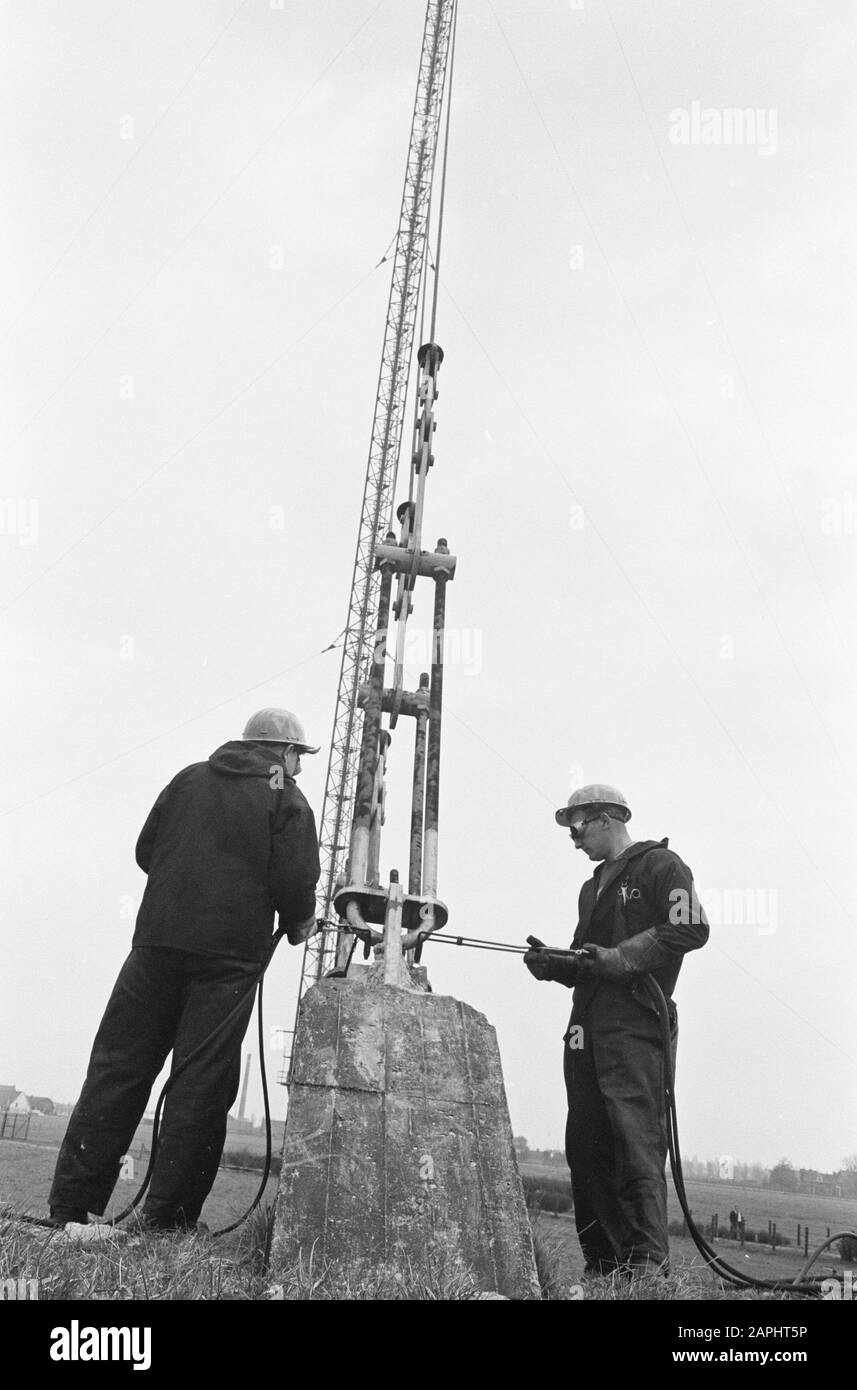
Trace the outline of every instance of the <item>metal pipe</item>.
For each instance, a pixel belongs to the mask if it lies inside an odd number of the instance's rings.
[[[440,569],[435,576],[435,590],[430,698],[430,717],[428,729],[422,888],[423,895],[430,898],[437,895],[439,796],[444,635],[445,631],[445,593],[448,574]],[[447,552],[446,539],[440,538],[435,549],[442,553]],[[430,931],[434,922],[427,919],[427,926]]]
[[[414,768],[412,793],[409,875],[408,892],[420,895],[422,878],[423,822],[424,812],[427,728],[429,715],[428,673],[422,673],[419,680],[419,690],[415,695],[415,704],[418,700],[414,750]]]
[[[400,691],[399,715],[410,718],[414,718],[418,715],[420,707],[420,696],[419,691],[414,692]],[[382,711],[388,713],[392,711],[397,693],[392,687],[385,687],[382,698]],[[358,705],[364,709],[368,698],[368,685],[360,687],[358,694]]]
[[[367,925],[363,916],[359,905],[354,899],[347,903],[345,910],[346,919],[350,927],[355,931],[361,930],[365,932],[367,929]]]
[[[350,884],[360,887],[365,886],[367,882],[370,831],[380,736],[389,615],[393,573],[392,566],[382,563],[375,644],[367,704],[365,709],[360,757],[355,788],[355,806],[352,826],[348,876]]]
[[[402,576],[414,573],[418,576],[433,577],[439,567],[445,570],[452,579],[458,561],[455,556],[446,554],[439,556],[435,552],[421,551],[415,560],[412,552],[407,546],[397,545],[379,544],[376,550],[376,555],[379,562],[389,561],[393,563],[402,583]],[[394,608],[394,617],[398,616]]]
[[[340,927],[337,937],[337,943],[335,961],[335,969],[340,970],[346,970],[350,958],[353,933],[344,927]],[[345,913],[349,928],[366,928],[359,906],[356,902],[349,902]]]
[[[528,953],[531,947],[519,947],[506,943],[495,942],[477,938],[471,938],[447,935],[437,932],[428,937],[423,937],[422,945],[426,939],[438,943],[489,950],[500,952],[518,954],[522,956]],[[560,955],[571,953],[555,952]]]
[[[423,404],[415,446],[413,465],[417,480],[417,490],[409,545],[412,552],[412,575],[409,587],[413,587],[413,582],[416,576],[421,542],[425,489],[428,471],[434,461],[432,448],[435,425],[433,414],[434,405],[437,395],[437,376],[444,356],[442,347],[432,342],[422,344],[418,351],[418,361],[423,374],[419,395]]]
[[[408,618],[412,610],[412,603],[405,573],[394,562],[394,569],[398,573],[397,596],[393,608],[393,615],[397,624],[394,666],[393,689],[393,702],[391,707],[390,729],[395,728],[399,715],[403,692],[404,651]],[[413,505],[410,501],[401,505],[397,510],[397,516],[401,524],[400,543],[398,547],[388,547],[389,553],[384,559],[393,561],[398,553],[409,555],[408,544],[413,516]]]
[[[386,780],[385,776],[387,751],[392,740],[388,731],[381,729],[379,736],[372,809],[370,824],[369,844],[367,866],[367,882],[374,886],[380,883],[380,846],[381,832],[385,819]]]
[[[401,926],[402,920],[403,890],[399,882],[397,870],[391,870],[384,929],[383,949],[384,971],[384,985],[396,987],[408,987],[410,981],[403,956]]]

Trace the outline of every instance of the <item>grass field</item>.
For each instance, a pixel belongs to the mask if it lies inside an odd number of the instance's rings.
[[[767,1229],[769,1219],[776,1223],[778,1233],[788,1237],[793,1244],[772,1250],[770,1246],[748,1243],[742,1248],[738,1242],[720,1237],[713,1245],[728,1264],[756,1278],[793,1279],[804,1261],[803,1244],[797,1248],[797,1226],[809,1227],[809,1249],[822,1242],[828,1233],[844,1229],[857,1230],[857,1201],[816,1195],[792,1194],[780,1190],[687,1179],[685,1185],[694,1221],[705,1234],[714,1213],[719,1215],[721,1230],[728,1227],[728,1211],[734,1206],[741,1209],[749,1229]],[[539,1229],[554,1248],[565,1278],[573,1282],[582,1277],[583,1261],[574,1227],[573,1216],[561,1213],[557,1218],[544,1213],[538,1219]],[[691,1238],[670,1236],[671,1266],[677,1271],[703,1268],[704,1263]],[[567,1180],[567,1175],[558,1167],[518,1162],[522,1176]],[[842,1272],[843,1264],[835,1247],[823,1253],[812,1273],[825,1274]],[[670,1222],[683,1220],[678,1199],[671,1180],[668,1185],[668,1218]],[[713,1288],[717,1281],[706,1274]]]
[[[265,1271],[262,1260],[266,1228],[262,1211],[238,1232],[212,1244],[182,1239],[110,1244],[103,1251],[66,1249],[59,1233],[12,1225],[0,1230],[0,1277],[40,1276],[43,1298],[265,1299],[273,1296],[294,1299],[466,1299],[476,1296],[472,1282],[452,1261],[447,1269],[409,1273],[403,1283],[401,1271],[286,1270]],[[731,1206],[740,1206],[751,1229],[776,1220],[778,1231],[795,1241],[798,1222],[809,1227],[811,1248],[831,1229],[857,1228],[857,1202],[734,1185],[691,1181],[686,1184],[696,1221],[705,1228],[716,1211],[724,1224]],[[65,1119],[35,1116],[27,1142],[0,1141],[0,1206],[43,1215]],[[587,1299],[747,1300],[769,1295],[733,1290],[713,1277],[690,1239],[671,1237],[671,1278],[640,1281],[633,1292],[608,1279],[586,1283]],[[547,1296],[566,1299],[583,1280],[583,1264],[572,1215],[533,1213],[533,1224]],[[804,1258],[795,1244],[777,1249],[720,1239],[715,1246],[728,1263],[758,1278],[793,1279]],[[254,1198],[261,1173],[220,1171],[202,1217],[213,1231],[238,1219]],[[141,1125],[131,1151],[146,1150],[132,1181],[117,1183],[107,1216],[126,1206],[137,1190],[151,1143],[151,1125]],[[236,1133],[227,1139],[227,1148],[264,1152],[264,1137]],[[522,1175],[565,1180],[562,1169],[521,1163]],[[830,1250],[812,1272],[823,1276],[842,1272],[843,1262]],[[669,1219],[680,1220],[680,1209],[670,1183]],[[274,1201],[277,1178],[269,1178],[262,1207]],[[271,1295],[272,1282],[286,1292]]]
[[[0,1141],[0,1206],[38,1215],[47,1215],[47,1200],[57,1156],[59,1139],[65,1131],[65,1119],[54,1123],[52,1137],[55,1142],[38,1142]],[[239,1218],[251,1203],[257,1191],[262,1174],[220,1170],[202,1213],[202,1219],[214,1230]],[[146,1157],[135,1165],[134,1181],[118,1181],[105,1214],[108,1218],[124,1208],[134,1196],[142,1180],[151,1146],[151,1125],[142,1125],[135,1137],[131,1152],[139,1152],[141,1143],[145,1145]],[[256,1136],[237,1135],[235,1147],[257,1149],[264,1154],[264,1138],[260,1144],[248,1142]],[[268,1181],[263,1200],[273,1201],[277,1188],[277,1177],[271,1176]]]
[[[65,1133],[68,1122],[68,1116],[44,1116],[35,1114],[30,1117],[27,1143],[47,1144],[58,1147]],[[236,1130],[227,1133],[226,1149],[245,1149],[263,1154],[265,1146],[264,1129],[249,1133]],[[141,1145],[150,1148],[152,1127],[150,1120],[144,1119],[136,1131],[132,1145],[132,1150],[138,1151]]]
[[[780,1190],[701,1180],[685,1179],[685,1185],[695,1223],[705,1229],[714,1214],[718,1214],[721,1228],[728,1227],[728,1212],[734,1206],[742,1210],[748,1229],[767,1228],[769,1219],[776,1223],[778,1232],[795,1243],[798,1223],[803,1228],[809,1226],[810,1244],[823,1238],[828,1230],[857,1229],[857,1200],[816,1195],[794,1194]],[[553,1166],[533,1164],[518,1161],[522,1175],[567,1180],[567,1171]],[[668,1183],[668,1220],[680,1221],[683,1215],[671,1179]]]
[[[741,1248],[737,1242],[721,1238],[713,1243],[718,1254],[727,1264],[742,1274],[761,1279],[792,1280],[799,1272],[804,1258],[793,1247],[779,1248],[774,1252],[768,1246],[747,1245]],[[562,1214],[555,1218],[543,1213],[534,1218],[534,1227],[558,1264],[562,1281],[567,1284],[582,1283],[584,1263],[575,1231],[573,1216]],[[720,1282],[706,1267],[705,1262],[691,1239],[670,1236],[670,1264],[672,1274],[695,1291],[686,1293],[684,1297],[707,1298],[715,1296],[747,1297],[721,1286]],[[813,1268],[812,1273],[822,1277],[842,1273],[844,1266],[834,1251],[827,1251]]]

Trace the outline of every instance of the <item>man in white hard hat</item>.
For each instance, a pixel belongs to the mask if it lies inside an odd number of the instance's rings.
[[[534,977],[574,987],[573,1008],[565,1041],[564,1072],[568,1098],[566,1152],[571,1174],[577,1230],[589,1274],[606,1274],[622,1268],[633,1273],[669,1269],[665,1170],[667,1151],[664,1103],[664,1061],[656,998],[649,975],[660,984],[669,1009],[673,1062],[677,1037],[677,1014],[672,996],[684,953],[705,945],[710,929],[695,892],[691,871],[663,840],[633,841],[626,827],[632,813],[624,796],[615,787],[596,783],[576,790],[554,816],[558,824],[568,829],[574,846],[599,865],[579,893],[579,920],[571,947],[586,954],[574,960],[534,948],[523,959]]]
[[[315,817],[295,782],[303,755],[320,751],[308,743],[300,720],[286,709],[265,709],[250,717],[242,738],[221,745],[206,761],[184,768],[159,795],[136,844],[136,860],[149,877],[137,917],[131,952],[121,970],[96,1037],[85,1083],[61,1147],[49,1200],[53,1223],[71,1228],[104,1211],[154,1083],[171,1049],[173,1072],[196,1048],[201,1050],[177,1079],[166,1100],[155,1165],[143,1213],[144,1224],[155,1230],[192,1229],[215,1178],[226,1133],[226,1117],[239,1089],[241,1044],[251,1012],[256,985],[270,957],[275,910],[291,944],[302,944],[315,930],[315,889],[320,872]]]

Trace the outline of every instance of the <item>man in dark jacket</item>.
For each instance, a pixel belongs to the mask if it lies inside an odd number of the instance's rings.
[[[96,1037],[85,1083],[60,1150],[49,1200],[52,1220],[58,1226],[87,1222],[87,1212],[103,1213],[156,1078],[171,1050],[173,1074],[193,1054],[168,1094],[143,1221],[150,1228],[172,1230],[193,1227],[215,1178],[226,1133],[226,1117],[239,1089],[241,1043],[252,1011],[255,988],[271,955],[274,911],[293,946],[315,932],[315,890],[320,871],[314,813],[295,784],[302,753],[314,753],[297,718],[286,710],[266,709],[250,718],[241,741],[226,742],[205,761],[185,768],[162,791],[144,825],[136,847],[137,862],[148,875],[130,953],[121,970]]]
[[[635,1272],[669,1268],[665,1168],[667,1153],[664,1101],[664,1055],[653,978],[660,986],[668,1005],[674,1066],[678,1018],[672,996],[684,953],[705,945],[710,929],[695,893],[691,871],[663,840],[632,841],[625,825],[632,813],[620,791],[604,785],[591,785],[578,790],[556,814],[557,823],[568,827],[575,846],[600,865],[579,892],[579,921],[571,947],[584,953],[575,960],[535,948],[523,958],[534,977],[575,987],[569,1028],[565,1036],[564,1071],[568,1100],[566,1152],[571,1174],[577,1231],[589,1273],[604,1274],[620,1268]]]

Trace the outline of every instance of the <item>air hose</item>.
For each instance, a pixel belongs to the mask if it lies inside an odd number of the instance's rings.
[[[694,1223],[689,1209],[682,1170],[674,1087],[669,1016],[666,1001],[660,986],[650,974],[645,979],[651,987],[658,1013],[664,1059],[664,1094],[668,1147],[673,1180],[688,1230],[696,1246],[713,1272],[730,1284],[745,1288],[820,1297],[822,1293],[822,1282],[819,1278],[806,1279],[808,1272],[820,1255],[835,1241],[847,1236],[857,1238],[854,1232],[844,1231],[835,1233],[816,1249],[805,1263],[794,1281],[760,1279],[733,1268],[713,1248]]]

